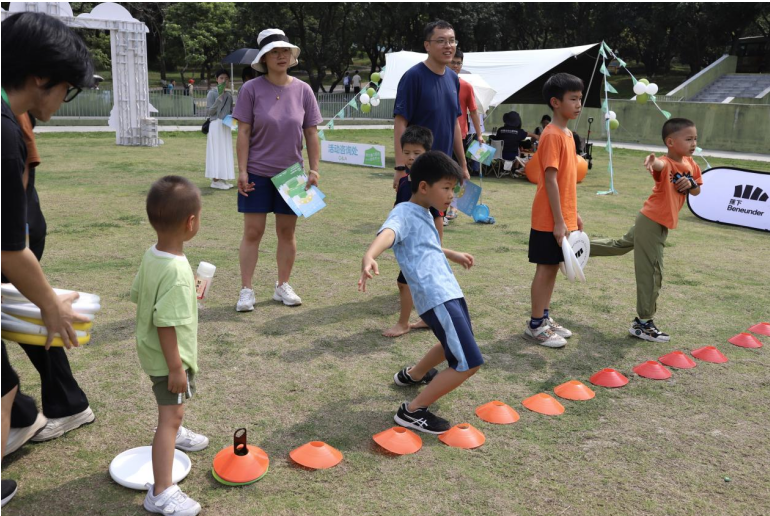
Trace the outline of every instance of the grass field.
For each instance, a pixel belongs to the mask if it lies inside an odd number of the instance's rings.
[[[200,313],[198,395],[188,404],[185,425],[211,438],[208,450],[189,454],[194,468],[180,486],[210,515],[369,514],[631,515],[766,515],[770,506],[769,350],[746,350],[729,345],[725,340],[756,322],[770,320],[769,235],[703,222],[683,208],[679,229],[670,233],[665,258],[665,274],[656,323],[673,336],[670,344],[644,343],[627,335],[636,310],[632,256],[590,259],[586,285],[558,280],[551,308],[556,319],[576,333],[564,350],[553,350],[531,345],[521,335],[529,310],[529,291],[534,269],[526,257],[534,185],[513,179],[484,179],[484,198],[498,224],[479,226],[463,215],[445,230],[445,246],[474,254],[477,264],[470,272],[455,267],[486,363],[475,377],[437,403],[435,410],[454,424],[469,422],[486,434],[486,445],[471,451],[450,448],[426,434],[421,452],[398,458],[379,452],[370,437],[392,426],[395,408],[417,391],[395,387],[391,376],[404,365],[416,362],[436,339],[422,330],[391,341],[379,333],[395,321],[398,304],[395,260],[389,251],[379,259],[381,273],[363,294],[356,289],[362,255],[393,204],[391,171],[321,163],[322,185],[329,207],[298,225],[299,252],[291,282],[305,304],[291,309],[270,300],[276,273],[274,224],[270,220],[254,282],[258,302],[254,313],[235,313],[239,287],[238,249],[243,222],[236,210],[236,191],[211,190],[204,176],[206,138],[198,133],[164,133],[161,148],[119,148],[110,134],[46,134],[37,141],[43,160],[37,183],[50,230],[43,265],[52,285],[97,293],[103,298],[91,345],[69,352],[74,373],[90,400],[97,422],[54,441],[22,448],[3,462],[3,477],[19,481],[19,495],[2,511],[7,515],[141,515],[143,494],[114,484],[107,471],[111,460],[122,450],[151,443],[156,413],[150,382],[139,366],[134,345],[134,308],[127,294],[145,249],[155,242],[143,208],[150,182],[172,172],[192,178],[203,190],[202,228],[185,252],[194,268],[202,259],[218,265],[208,304]],[[608,186],[606,154],[597,148],[593,168],[578,189],[580,210],[590,236],[620,236],[627,230],[652,187],[641,152],[615,150],[616,196],[594,195]],[[248,488],[220,486],[210,475],[212,458],[242,425],[248,428],[250,442],[268,452],[272,463],[266,478]],[[630,377],[630,384],[616,391],[597,387],[595,400],[564,403],[567,412],[555,418],[524,410],[521,400],[571,379],[584,381],[603,367],[615,367]],[[708,344],[718,346],[731,360],[723,365],[703,363],[662,383],[634,376],[631,367],[679,348],[686,351]],[[310,472],[290,464],[289,451],[311,440],[323,440],[344,452],[345,460],[334,469]],[[475,407],[495,399],[504,401],[521,413],[521,421],[504,427],[486,424],[474,416]],[[18,345],[7,346],[25,392],[39,398],[39,379]],[[330,139],[384,144],[392,157],[392,132],[327,130]],[[769,164],[712,159],[712,164],[770,171]]]

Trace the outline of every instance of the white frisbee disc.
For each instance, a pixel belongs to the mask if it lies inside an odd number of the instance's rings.
[[[33,335],[48,335],[48,331],[46,327],[42,326],[18,319],[6,313],[2,313],[2,317],[0,320],[2,324],[2,329],[5,331]],[[75,331],[77,338],[83,338],[88,334],[84,331]],[[60,336],[57,332],[56,336]]]
[[[581,231],[574,231],[569,234],[568,240],[580,266],[580,268],[584,270],[590,255],[590,240],[587,234]]]
[[[573,267],[576,278],[581,282],[587,282],[582,268],[577,257],[576,256],[573,249],[572,259]]]
[[[125,451],[114,458],[109,467],[109,472],[112,479],[120,485],[137,490],[147,490],[146,483],[154,483],[151,454],[152,446],[142,446]],[[175,449],[172,470],[172,482],[177,483],[184,479],[189,473],[191,469],[191,462],[189,458],[184,452]]]
[[[3,303],[30,303],[30,301],[21,294],[16,287],[11,284],[3,284],[0,290],[0,295],[2,295]],[[100,297],[94,294],[82,292],[78,292],[79,296],[75,303],[79,303],[100,304]],[[54,288],[55,295],[62,295],[71,293],[75,291],[70,290]]]
[[[31,303],[21,303],[13,304],[3,303],[1,308],[2,312],[12,315],[32,318],[37,319],[42,319],[41,311],[37,306]],[[80,315],[85,315],[90,321],[95,317],[92,315],[101,309],[100,304],[82,303],[75,302],[72,306],[74,312]]]
[[[563,271],[567,277],[569,281],[575,281],[576,273],[575,274],[574,254],[567,238],[565,237],[562,242],[562,251],[564,260],[562,263],[564,267]]]

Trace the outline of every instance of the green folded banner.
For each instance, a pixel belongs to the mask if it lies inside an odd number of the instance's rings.
[[[358,110],[358,106],[355,100],[356,99],[351,99],[347,105],[357,110]]]
[[[617,94],[618,92],[609,82],[605,81],[606,89],[607,92]]]
[[[604,63],[603,63],[600,69],[600,71],[603,75],[608,76],[610,76],[611,75],[607,69]]]
[[[605,113],[607,113],[609,109],[608,108],[608,102],[606,98],[602,103],[601,108],[601,110]]]

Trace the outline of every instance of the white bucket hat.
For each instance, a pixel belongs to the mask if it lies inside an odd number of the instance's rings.
[[[290,48],[292,55],[292,61],[288,67],[292,67],[298,65],[298,57],[300,53],[300,48],[290,43],[284,32],[279,29],[267,29],[260,32],[258,39],[259,53],[250,66],[257,71],[263,73],[268,73],[265,65],[260,62],[262,57],[273,48]]]

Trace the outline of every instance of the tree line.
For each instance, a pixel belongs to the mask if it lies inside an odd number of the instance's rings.
[[[746,36],[770,36],[770,3],[693,2],[689,3],[426,3],[274,3],[162,2],[119,2],[149,27],[148,50],[151,67],[160,71],[162,80],[172,70],[181,73],[183,80],[195,70],[202,80],[210,77],[226,54],[241,47],[257,48],[257,36],[264,28],[280,28],[302,49],[298,68],[306,73],[313,91],[325,91],[324,83],[338,84],[355,56],[368,58],[371,72],[385,65],[385,53],[402,50],[423,51],[422,27],[429,21],[443,18],[455,27],[459,47],[465,52],[534,49],[575,46],[604,40],[626,60],[642,64],[646,76],[651,77],[668,72],[675,60],[689,67],[691,76],[726,52],[735,51],[739,38]],[[83,31],[99,65],[109,67],[109,35]],[[97,3],[71,2],[74,13],[89,12]]]

